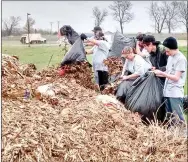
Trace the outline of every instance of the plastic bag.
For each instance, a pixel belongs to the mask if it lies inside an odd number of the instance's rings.
[[[118,86],[116,91],[115,92],[116,98],[121,102],[124,104],[125,104],[125,102],[127,95],[128,91],[133,83],[135,81],[133,80],[128,80],[126,81],[122,81]]]
[[[134,82],[131,86],[131,87],[127,93],[127,95],[125,99],[125,103],[127,108],[134,112],[137,112],[143,115],[143,119],[146,119],[153,120],[155,114],[156,119],[161,120],[163,120],[165,115],[165,110],[163,100],[163,87],[161,83],[159,78],[155,76],[155,74],[151,72],[149,72],[143,77],[141,77],[134,81]]]
[[[64,25],[60,30],[61,35],[65,35],[68,40],[68,42],[72,45],[75,43],[78,38],[80,38],[79,34],[75,31],[74,30],[70,25]]]
[[[77,38],[77,40],[71,48],[67,53],[63,59],[62,63],[61,61],[61,66],[65,66],[64,65],[73,63],[79,61],[77,62],[87,61],[85,51],[82,40],[81,39],[80,37],[78,40]]]
[[[135,38],[131,37],[127,37],[122,34],[121,33],[117,31],[114,36],[113,42],[109,53],[108,57],[114,56],[119,57],[121,57],[121,53],[123,49],[125,46],[129,46],[133,48],[137,47],[136,46],[136,42]]]

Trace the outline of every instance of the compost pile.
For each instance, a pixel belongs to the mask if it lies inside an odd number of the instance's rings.
[[[75,79],[77,84],[78,83],[81,86],[86,87],[84,88],[95,89],[95,85],[93,81],[92,82],[93,77],[92,68],[90,67],[88,62],[76,62],[71,64],[65,65],[64,64],[63,68],[65,71],[65,78],[70,79]]]
[[[109,75],[114,75],[118,74],[122,71],[123,67],[122,59],[119,57],[118,57],[112,56],[114,57],[110,57],[105,60],[104,59],[104,64],[109,67],[108,68]]]
[[[101,92],[104,94],[110,95],[110,94],[114,95],[116,90],[117,90],[118,85],[122,82],[118,79],[118,80],[115,81],[115,82],[107,84],[107,85],[103,91]]]
[[[47,69],[35,74],[31,77],[27,77],[20,72],[18,63],[15,59],[15,63],[9,68],[9,64],[2,64],[3,80],[2,92],[6,94],[2,96],[2,161],[5,162],[11,161],[15,162],[38,161],[56,162],[65,161],[71,162],[90,161],[125,161],[129,162],[136,161],[174,161],[178,162],[187,160],[187,138],[179,135],[177,128],[171,132],[164,129],[155,124],[148,126],[142,124],[140,116],[124,109],[122,105],[112,97],[104,102],[104,100],[99,100],[98,95],[96,92],[88,88],[87,89],[77,84],[75,80],[71,80],[64,77],[59,77],[54,78],[57,74],[55,68]],[[40,100],[35,91],[36,87],[51,83],[58,103],[53,104],[44,98]],[[22,96],[10,97],[12,92],[19,88],[23,90],[30,87],[33,93],[30,97],[26,99]]]
[[[108,78],[118,77],[119,74],[120,76],[123,68],[123,63],[121,58],[119,57],[111,56],[113,57],[110,57],[105,60],[104,59],[104,63],[108,68],[109,75],[110,77]],[[111,82],[111,79],[109,79],[110,81],[109,83],[103,91],[102,93],[105,94],[114,94],[116,89],[117,89],[118,84],[119,86],[120,80],[118,79],[114,80],[116,81]]]

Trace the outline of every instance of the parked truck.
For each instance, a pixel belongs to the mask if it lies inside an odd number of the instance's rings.
[[[29,36],[28,38],[28,34],[25,34],[21,36],[20,42],[23,44],[28,44],[30,41],[30,44],[35,44],[36,43],[37,44],[46,43],[46,38],[43,38],[40,33],[35,33],[37,34],[29,34]]]

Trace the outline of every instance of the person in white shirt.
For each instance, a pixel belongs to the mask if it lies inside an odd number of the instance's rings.
[[[125,103],[126,96],[129,89],[134,81],[138,78],[144,76],[145,73],[149,70],[147,66],[145,61],[140,55],[136,54],[133,53],[133,49],[130,47],[126,47],[122,50],[122,54],[121,56],[126,59],[125,63],[123,67],[122,73],[120,77],[120,78],[122,81],[118,86],[118,87],[115,93],[116,97],[120,102]]]
[[[104,39],[104,34],[101,32],[100,32],[96,39],[87,39],[88,42],[93,44],[95,46],[90,50],[86,51],[86,54],[92,54],[93,52],[93,58],[92,63],[93,69],[95,73],[95,82],[99,85],[100,91],[103,91],[105,87],[105,86],[108,82],[108,67],[104,65],[103,61],[107,58],[109,50],[109,45],[105,38]]]
[[[126,59],[125,63],[123,67],[122,75],[121,76],[122,80],[127,80],[131,79],[131,80],[133,79],[134,80],[139,77],[144,75],[149,69],[149,67],[147,67],[147,63],[146,62],[141,56],[133,53],[133,49],[130,47],[125,47],[122,52],[122,57]],[[127,76],[123,75],[125,74],[125,71],[127,71],[132,74]]]
[[[178,116],[181,121],[184,121],[183,110],[182,112],[183,107],[184,87],[186,80],[187,64],[187,60],[185,56],[178,50],[178,45],[176,39],[172,37],[169,37],[164,40],[163,45],[164,46],[165,46],[166,55],[169,55],[167,63],[166,70],[165,72],[159,70],[155,70],[154,73],[158,76],[166,78],[163,92],[164,98],[167,101],[165,102],[166,108],[166,112],[169,113],[174,113]]]

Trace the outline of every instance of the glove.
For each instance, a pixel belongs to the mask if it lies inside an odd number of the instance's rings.
[[[83,41],[87,39],[87,36],[86,35],[82,33],[80,36],[81,40]]]

